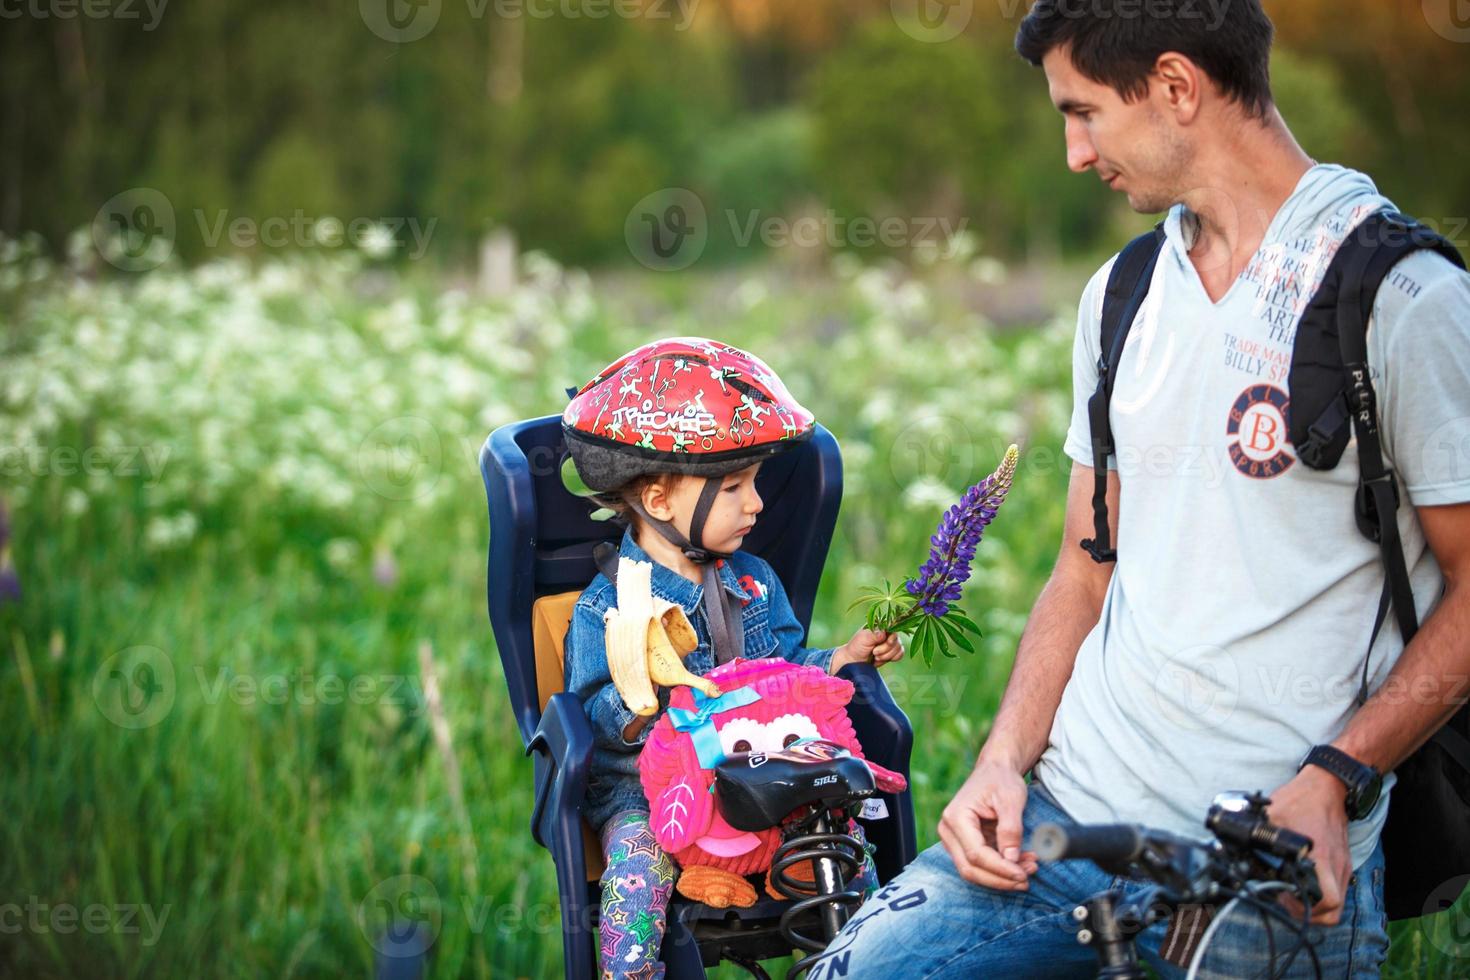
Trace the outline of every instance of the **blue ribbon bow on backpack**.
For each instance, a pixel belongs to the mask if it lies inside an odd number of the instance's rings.
[[[743,687],[724,693],[716,698],[709,698],[699,691],[691,688],[694,702],[694,710],[671,707],[667,709],[675,730],[688,734],[693,742],[701,768],[714,769],[725,757],[713,719],[714,714],[739,708],[761,700],[761,695],[752,688]]]

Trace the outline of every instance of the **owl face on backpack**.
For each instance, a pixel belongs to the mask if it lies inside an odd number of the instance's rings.
[[[853,685],[816,667],[800,666],[779,659],[736,659],[704,675],[718,684],[723,694],[717,699],[697,699],[689,687],[675,688],[668,711],[656,724],[639,758],[640,775],[649,803],[654,836],[682,869],[694,867],[715,869],[739,876],[767,871],[782,835],[780,826],[754,832],[736,830],[719,814],[712,791],[715,767],[728,754],[738,752],[775,752],[803,740],[817,739],[837,744],[863,759],[861,746],[845,709],[853,694]],[[868,761],[883,792],[901,792],[908,784],[903,776]],[[708,895],[691,896],[708,902]]]

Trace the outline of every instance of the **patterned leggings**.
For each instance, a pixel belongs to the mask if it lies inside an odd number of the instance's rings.
[[[655,840],[647,813],[628,809],[609,818],[602,831],[602,845],[607,865],[601,878],[600,947],[601,978],[630,978],[662,980],[665,965],[659,962],[659,949],[666,927],[666,914],[677,874],[672,859]]]
[[[667,910],[678,872],[672,860],[653,837],[647,812],[628,810],[614,815],[604,826],[601,837],[606,866],[601,878],[600,945],[601,978],[606,979],[662,980],[665,966],[659,961],[660,946],[665,933]],[[865,854],[863,867],[851,886],[867,898],[878,888],[877,872],[861,825],[855,824],[854,836],[864,844]]]

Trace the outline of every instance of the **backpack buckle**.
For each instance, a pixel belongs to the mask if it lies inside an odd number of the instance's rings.
[[[1296,447],[1298,456],[1310,469],[1323,469],[1325,446],[1326,441],[1317,429],[1312,429],[1308,440]]]
[[[1390,470],[1375,479],[1360,478],[1355,501],[1355,515],[1357,524],[1361,534],[1373,543],[1380,543],[1382,535],[1382,523],[1385,518],[1395,519],[1392,513],[1386,515],[1380,512],[1373,489],[1375,484],[1386,484],[1390,491],[1394,513],[1400,505],[1399,489],[1394,472]]]

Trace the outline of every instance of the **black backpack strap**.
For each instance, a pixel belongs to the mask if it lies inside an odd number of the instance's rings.
[[[1104,297],[1101,322],[1097,388],[1087,404],[1095,475],[1094,493],[1092,501],[1095,537],[1081,541],[1081,546],[1099,564],[1116,561],[1117,554],[1111,543],[1106,497],[1108,461],[1115,451],[1110,419],[1110,404],[1118,367],[1129,331],[1148,293],[1153,273],[1165,239],[1162,222],[1154,230],[1133,240],[1120,253],[1110,273]]]
[[[1415,251],[1431,250],[1461,268],[1465,266],[1457,250],[1446,240],[1411,219],[1397,213],[1381,212],[1366,219],[1345,238],[1323,277],[1322,284],[1305,309],[1295,334],[1289,383],[1291,394],[1290,437],[1298,456],[1307,467],[1327,471],[1336,466],[1348,442],[1354,410],[1349,404],[1353,383],[1345,370],[1350,361],[1342,345],[1343,329],[1366,330],[1381,282],[1398,262]],[[1366,363],[1366,342],[1355,346],[1363,356],[1353,359],[1360,364]]]
[[[600,572],[616,587],[620,550],[618,546],[610,542],[604,541],[595,546],[592,553],[593,561]]]
[[[1424,250],[1436,251],[1463,268],[1458,251],[1438,235],[1401,214],[1381,213],[1369,217],[1347,237],[1329,269],[1329,281],[1337,286],[1336,330],[1345,384],[1342,400],[1334,400],[1311,427],[1310,438],[1338,436],[1331,429],[1340,411],[1350,423],[1357,440],[1360,473],[1355,505],[1357,523],[1361,533],[1379,546],[1385,570],[1385,585],[1369,647],[1369,654],[1390,606],[1395,614],[1405,646],[1413,639],[1419,624],[1396,516],[1400,498],[1396,474],[1385,465],[1375,392],[1372,386],[1367,354],[1367,327],[1381,284],[1393,267],[1407,255]],[[1369,658],[1366,654],[1358,701],[1366,701]]]

